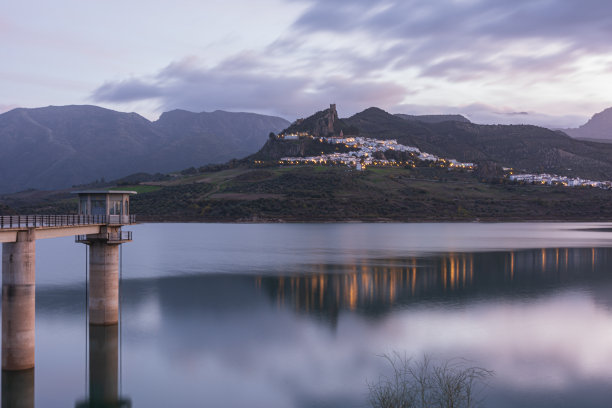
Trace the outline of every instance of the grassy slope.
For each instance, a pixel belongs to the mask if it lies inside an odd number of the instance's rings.
[[[612,192],[598,189],[533,186],[481,183],[473,173],[431,168],[406,169],[402,168],[369,169],[362,173],[343,167],[300,166],[260,168],[241,167],[137,186],[121,186],[122,189],[138,190],[139,194],[132,198],[132,212],[142,221],[316,221],[447,221],[590,220],[612,220],[612,207],[609,202]],[[67,192],[54,192],[43,194],[39,192],[35,196],[3,197],[0,201],[19,214],[76,212],[76,199]]]
[[[134,197],[132,208],[142,219],[159,220],[220,221],[345,221],[352,220],[375,221],[393,220],[398,221],[475,220],[612,220],[612,208],[608,204],[612,192],[597,189],[489,184],[479,182],[472,173],[450,172],[444,169],[422,168],[413,170],[400,168],[369,169],[365,172],[357,172],[344,167],[304,167],[253,169],[242,168],[195,176],[187,180],[188,184],[182,184],[178,181],[159,190]]]

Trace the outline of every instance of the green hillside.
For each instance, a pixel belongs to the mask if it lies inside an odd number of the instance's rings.
[[[154,183],[154,189],[144,189],[132,199],[132,211],[140,221],[263,222],[394,221],[509,221],[532,220],[612,220],[612,208],[609,204],[612,192],[594,188],[572,188],[503,184],[482,181],[478,172],[451,171],[434,167],[400,168],[371,168],[361,173],[345,167],[299,166],[259,168],[239,166],[231,169],[202,173]],[[5,196],[1,199],[18,213],[33,213],[76,212],[76,202],[66,191],[52,196],[10,201]]]

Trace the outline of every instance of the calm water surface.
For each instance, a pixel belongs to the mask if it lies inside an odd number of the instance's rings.
[[[148,224],[133,226],[134,242],[122,246],[122,325],[114,331],[85,331],[85,247],[68,238],[37,241],[36,360],[34,395],[36,407],[84,407],[104,386],[117,383],[114,391],[120,400],[135,407],[367,407],[367,384],[388,369],[380,354],[397,351],[418,358],[426,354],[442,359],[460,357],[496,372],[485,395],[486,407],[608,407],[612,398],[612,240],[612,224],[538,223],[500,224],[441,224]],[[28,387],[3,373],[3,392],[19,391],[28,399]],[[114,367],[111,360],[120,355],[120,364]]]

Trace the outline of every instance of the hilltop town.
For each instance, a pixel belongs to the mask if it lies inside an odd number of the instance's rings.
[[[505,176],[511,181],[521,184],[537,184],[553,186],[576,187],[591,187],[605,189],[612,189],[612,181],[597,181],[575,177],[576,178],[547,174],[513,174],[512,170]]]
[[[345,137],[342,130],[339,136],[323,137],[316,137],[305,132],[288,134],[281,134],[277,136],[278,140],[285,141],[295,141],[305,138],[332,145],[341,145],[355,150],[349,152],[331,153],[312,156],[282,157],[277,163],[281,165],[315,164],[322,165],[345,165],[357,170],[362,171],[371,166],[377,167],[400,166],[415,168],[419,163],[433,165],[440,168],[473,170],[477,167],[475,163],[467,162],[460,162],[454,159],[442,158],[430,153],[421,152],[419,148],[400,144],[395,139],[383,140],[354,136]],[[601,181],[572,177],[547,174],[515,174],[513,168],[504,168],[506,180],[520,184],[528,184],[571,187],[589,187],[605,189],[612,189],[612,181],[607,180]],[[384,152],[390,152],[406,153],[400,156],[405,160],[385,159]],[[263,164],[263,161],[254,160],[254,164]]]
[[[445,158],[429,153],[421,151],[418,147],[401,144],[395,139],[382,139],[360,136],[358,127],[348,125],[342,120],[337,117],[336,104],[331,104],[329,109],[316,113],[307,119],[299,119],[284,131],[278,134],[271,134],[268,143],[268,148],[272,143],[278,147],[275,151],[277,157],[273,154],[265,158],[255,157],[254,164],[264,164],[268,161],[274,161],[282,165],[310,164],[327,165],[345,165],[357,170],[362,171],[371,166],[380,167],[390,167],[394,166],[413,167],[420,165],[472,170],[476,167],[474,163]]]
[[[331,104],[329,109],[317,113],[306,119],[299,119],[283,132],[271,135],[269,142],[280,146],[276,153],[291,152],[271,160],[256,158],[252,161],[256,166],[268,164],[272,162],[282,165],[344,165],[362,172],[369,167],[404,167],[408,168],[423,167],[447,168],[448,170],[461,169],[472,171],[479,167],[473,162],[465,162],[422,151],[419,147],[398,143],[398,139],[383,139],[360,136],[359,129],[338,118],[335,104]],[[528,172],[517,173],[513,168],[504,167],[502,178],[511,183],[571,187],[591,187],[605,189],[612,189],[612,181],[605,181],[544,173],[540,174]],[[324,151],[312,152],[317,148]]]
[[[318,137],[305,133],[284,134],[278,135],[278,139],[286,141],[299,140],[299,138],[309,138],[323,143],[344,145],[344,147],[356,149],[354,151],[338,153],[321,154],[316,156],[298,157],[283,157],[277,162],[281,164],[343,164],[361,171],[365,170],[369,166],[408,166],[415,167],[418,162],[430,162],[440,167],[473,170],[476,164],[460,162],[454,159],[445,159],[429,153],[422,152],[416,147],[399,144],[396,140],[382,140],[363,137],[344,136],[342,129],[339,136],[323,137]],[[384,153],[390,151],[403,153],[398,160],[385,158]]]

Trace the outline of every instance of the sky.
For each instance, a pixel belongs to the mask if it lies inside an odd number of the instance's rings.
[[[127,112],[137,112],[151,120],[171,109],[184,109],[197,112],[218,110],[258,112],[295,120],[336,103],[340,117],[347,117],[374,105],[392,113],[419,114],[463,114],[476,123],[528,123],[557,128],[581,126],[590,116],[612,105],[612,2],[605,0],[179,0],[170,1],[154,0],[22,0],[0,2],[0,113],[18,107],[39,107],[51,105],[90,104]]]

